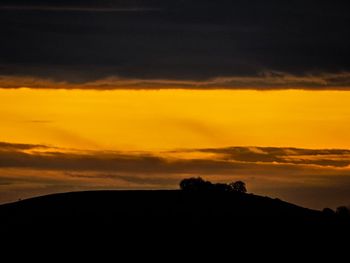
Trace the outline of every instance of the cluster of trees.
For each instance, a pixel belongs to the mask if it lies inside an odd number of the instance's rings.
[[[237,181],[226,184],[227,183],[212,183],[201,178],[200,176],[196,178],[191,178],[183,179],[180,183],[180,189],[187,192],[206,192],[204,193],[213,192],[224,192],[243,193],[247,193],[246,184],[242,181]],[[340,206],[335,211],[329,208],[323,209],[323,214],[329,217],[337,216],[337,217],[346,219],[350,219],[350,207]]]
[[[246,185],[245,183],[241,181],[237,181],[227,184],[222,183],[218,183],[214,184],[209,181],[205,181],[200,177],[196,178],[192,178],[184,179],[180,182],[180,189],[184,191],[199,192],[227,192],[246,193],[247,191]]]
[[[341,218],[350,218],[350,209],[348,207],[344,206],[341,206],[337,208],[336,211],[332,210],[333,209],[327,208],[323,209],[323,213],[327,216],[332,216],[336,215],[340,217]]]

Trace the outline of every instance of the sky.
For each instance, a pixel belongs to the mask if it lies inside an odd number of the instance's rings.
[[[175,189],[182,178],[200,176],[215,182],[245,181],[250,192],[281,199],[311,208],[335,207],[350,204],[350,60],[349,3],[345,1],[293,1],[289,3],[273,0],[225,1],[194,0],[188,1],[151,0],[107,1],[46,1],[2,0],[0,4],[0,150],[0,204],[33,196],[58,192],[105,189]]]

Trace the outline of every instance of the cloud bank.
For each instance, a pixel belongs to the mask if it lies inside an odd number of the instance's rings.
[[[237,147],[206,149],[191,149],[162,152],[110,152],[69,150],[38,145],[0,143],[0,182],[1,202],[9,201],[20,197],[46,193],[92,189],[172,189],[177,188],[178,183],[181,179],[192,176],[201,176],[213,181],[222,182],[228,182],[240,179],[246,181],[252,192],[275,196],[307,206],[317,208],[328,206],[334,207],[349,202],[350,176],[350,150],[334,149],[315,150],[309,149],[265,147]]]
[[[0,6],[0,10],[7,11],[30,11],[51,12],[93,12],[91,13],[98,12],[108,13],[129,12],[141,12],[158,11],[158,9],[146,8],[119,8],[85,7],[63,6],[30,6],[20,5],[18,6]]]
[[[43,1],[3,0],[0,5],[0,34],[2,38],[0,45],[0,74],[2,78],[0,86],[7,87],[30,86],[30,79],[39,85],[51,88],[63,85],[73,88],[79,88],[84,85],[97,88],[113,88],[121,86],[160,87],[229,88],[290,88],[347,89],[349,85],[350,59],[349,5],[348,1],[303,1],[299,0],[288,3],[272,0],[262,2],[257,0],[241,1],[222,0],[213,2],[208,0],[178,1],[167,0],[123,1],[92,0],[86,1]],[[11,85],[11,79],[19,81]]]
[[[334,149],[317,150],[293,148],[259,147],[239,147],[183,150],[167,151],[155,153],[151,152],[124,152],[102,151],[89,151],[69,150],[40,145],[20,144],[15,144],[0,142],[0,167],[5,168],[21,168],[63,170],[96,171],[147,172],[185,173],[190,172],[207,173],[208,169],[223,172],[227,169],[232,168],[232,169],[246,167],[247,165],[296,166],[302,167],[307,166],[315,168],[345,168],[350,170],[350,150]]]
[[[324,74],[294,75],[281,72],[265,72],[257,76],[243,77],[238,76],[230,77],[219,77],[211,79],[195,81],[196,80],[146,79],[128,79],[114,76],[87,82],[77,82],[57,81],[50,79],[46,79],[27,77],[0,76],[0,88],[19,88],[50,89],[87,89],[102,90],[125,89],[247,89],[262,90],[285,89],[325,90],[350,90],[350,72],[345,72],[329,74],[323,73]]]

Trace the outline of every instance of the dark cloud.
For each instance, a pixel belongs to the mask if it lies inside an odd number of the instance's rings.
[[[0,10],[7,11],[27,11],[54,12],[93,12],[91,13],[98,12],[108,13],[121,12],[141,12],[158,11],[158,9],[146,8],[110,8],[88,7],[83,7],[61,6],[26,6],[22,5],[24,6],[0,6]]]
[[[28,144],[19,144],[3,142],[0,142],[0,152],[2,151],[11,152],[15,152],[23,150],[30,150],[35,149],[48,148],[48,147],[44,145]]]
[[[169,174],[165,177],[164,174],[154,174],[151,176],[147,175],[134,174],[130,175],[129,173],[100,173],[88,174],[80,172],[66,172],[65,175],[73,178],[96,179],[102,179],[121,180],[142,186],[153,185],[159,188],[164,188],[164,186],[171,186],[171,189],[179,183],[179,177],[173,174]]]
[[[37,124],[42,124],[53,123],[53,121],[47,120],[30,120],[25,122]]]
[[[228,182],[238,180],[243,180],[248,184],[250,191],[260,194],[278,197],[310,207],[317,208],[322,208],[326,206],[335,207],[350,201],[350,150],[334,149],[315,150],[311,149],[264,147],[236,147],[212,149],[198,149],[171,151],[158,153],[141,153],[85,151],[69,151],[65,149],[47,147],[35,145],[0,143],[0,203],[25,197],[46,193],[94,189],[173,189],[178,187],[178,182],[185,177],[200,176],[215,182]]]
[[[341,167],[350,167],[350,150],[339,150],[335,149],[325,150],[316,150],[292,148],[250,147],[232,147],[228,148],[188,150],[158,153],[160,154],[144,153],[97,152],[68,152],[63,149],[46,147],[45,151],[37,151],[41,148],[45,148],[45,146],[20,144],[0,143],[0,167],[5,168],[20,168],[81,171],[101,171],[151,173],[197,173],[201,174],[220,173],[229,173],[235,170],[258,167],[268,167],[267,164],[272,167],[280,165],[284,168],[289,166],[295,168],[307,166],[342,168]],[[204,155],[203,157],[191,157],[191,154],[198,152],[217,154],[208,158]],[[179,153],[184,154],[185,158],[178,157]]]
[[[259,90],[282,89],[293,89],[326,90],[330,89],[337,90],[348,90],[350,86],[350,72],[335,73],[307,75],[293,75],[281,72],[265,72],[256,76],[220,77],[211,79],[195,81],[194,80],[146,79],[129,79],[111,76],[107,78],[84,82],[78,82],[74,83],[65,81],[55,81],[51,79],[44,79],[29,77],[0,76],[0,88],[17,88],[21,87],[34,88],[75,89],[92,89],[101,90],[124,89],[164,89],[173,88],[206,89],[229,89],[233,88],[240,89],[255,89]]]
[[[71,84],[92,82],[110,77],[147,82],[154,80],[191,81],[201,82],[221,78],[232,78],[237,80],[222,86],[228,88],[244,86],[262,87],[270,86],[269,82],[260,82],[261,75],[267,72],[282,72],[284,76],[294,76],[301,78],[287,84],[275,82],[272,86],[289,87],[299,83],[296,87],[303,86],[328,88],[349,86],[348,74],[342,74],[350,71],[350,34],[348,25],[350,21],[348,1],[303,1],[299,0],[287,3],[275,0],[263,1],[254,0],[244,1],[211,1],[207,0],[179,1],[161,0],[128,1],[38,1],[4,0],[0,5],[0,34],[2,38],[0,45],[0,75],[10,77],[31,77],[37,79],[49,79],[55,82],[67,82]],[[325,76],[325,82],[314,81],[312,85],[307,85],[302,79],[308,78],[312,81],[312,76]],[[238,84],[237,79],[248,78],[249,84]],[[336,76],[334,80],[330,76]]]
[[[317,165],[322,166],[345,167],[350,166],[350,150],[336,149],[318,149],[316,150],[310,149],[290,148],[264,147],[228,147],[230,148],[208,149],[198,149],[198,151],[212,153],[224,154],[223,159],[234,161],[250,162],[275,163],[284,164]]]

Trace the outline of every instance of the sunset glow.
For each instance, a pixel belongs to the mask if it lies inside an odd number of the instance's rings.
[[[207,0],[173,1],[62,0],[58,1],[30,0],[3,0],[0,4],[0,43],[0,204],[25,198],[53,193],[92,190],[179,189],[179,183],[183,178],[200,177],[214,183],[229,183],[235,180],[246,182],[250,193],[277,198],[310,208],[350,206],[350,30],[349,1],[308,1],[284,2],[275,0],[261,1],[211,1]]]
[[[40,144],[69,148],[100,150],[137,151],[168,150],[182,148],[195,148],[241,146],[267,146],[311,148],[350,148],[349,136],[350,132],[350,93],[345,91],[312,91],[296,90],[274,91],[257,91],[211,90],[207,91],[187,90],[116,90],[112,91],[54,90],[19,89],[15,90],[0,90],[0,113],[1,141],[21,143]]]

